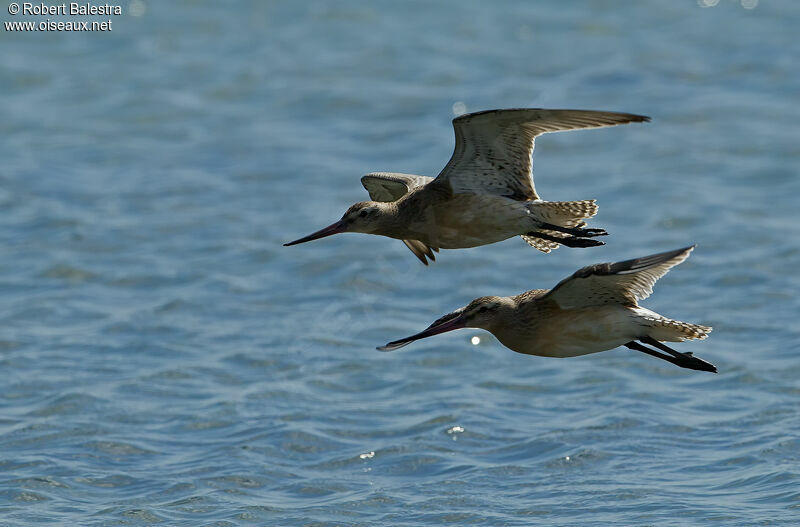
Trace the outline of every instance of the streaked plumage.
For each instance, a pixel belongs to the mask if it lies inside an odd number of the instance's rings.
[[[372,201],[356,203],[335,223],[310,235],[286,244],[292,245],[343,232],[358,232],[382,235],[403,240],[410,250],[426,265],[437,250],[473,247],[493,243],[518,235],[541,252],[549,252],[561,244],[573,247],[589,247],[603,244],[592,237],[607,234],[601,229],[586,229],[584,220],[595,215],[598,210],[594,200],[563,202],[545,202],[536,193],[532,176],[532,156],[535,138],[544,133],[611,126],[650,120],[645,116],[623,113],[582,110],[508,109],[486,111],[463,115],[453,120],[456,142],[451,159],[436,178],[401,173],[377,172],[365,175],[361,180]]]
[[[685,368],[717,372],[713,365],[688,353],[680,353],[664,345],[662,341],[678,342],[688,339],[705,339],[712,328],[670,319],[638,305],[638,301],[649,297],[655,282],[671,268],[685,260],[695,246],[620,262],[596,264],[582,268],[549,290],[532,290],[513,297],[480,297],[468,305],[442,317],[418,334],[392,342],[378,349],[385,351],[397,349],[419,339],[457,329],[468,327],[485,329],[493,334],[507,347],[519,353],[552,357],[571,357],[599,352],[623,346],[663,359]]]

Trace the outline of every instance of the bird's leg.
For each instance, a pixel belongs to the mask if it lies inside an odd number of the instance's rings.
[[[716,367],[707,362],[687,354],[680,353],[673,350],[669,350],[670,354],[666,354],[646,347],[638,342],[632,341],[623,345],[630,349],[642,352],[647,354],[672,363],[680,367],[690,369],[704,371],[717,372]],[[645,340],[645,338],[650,339],[650,337],[646,337],[639,340]]]
[[[712,364],[693,356],[691,353],[683,353],[676,351],[659,341],[649,336],[646,336],[639,339],[643,343],[648,344],[670,354],[679,359],[680,359],[697,366],[691,369],[697,369],[705,371],[711,371],[716,373],[716,367]]]
[[[584,248],[605,245],[604,242],[585,238],[579,238],[574,236],[562,238],[536,231],[526,233],[526,235],[562,244],[568,247],[579,248]]]
[[[675,364],[681,366],[678,360],[672,356],[664,354],[660,352],[646,347],[634,341],[632,341],[623,345],[630,349],[642,352],[647,354]]]
[[[540,228],[572,235],[578,237],[590,237],[606,235],[609,234],[604,229],[596,228],[570,228],[548,223],[540,223]]]

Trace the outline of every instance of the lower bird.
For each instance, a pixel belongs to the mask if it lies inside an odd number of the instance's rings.
[[[359,202],[350,207],[339,221],[307,236],[285,244],[289,246],[344,232],[375,234],[400,239],[426,266],[440,249],[468,248],[497,242],[519,235],[530,245],[546,254],[560,245],[572,247],[592,247],[604,244],[593,237],[607,234],[603,229],[586,228],[584,220],[595,215],[598,209],[594,200],[551,202],[541,200],[533,185],[532,160],[535,138],[543,133],[612,126],[635,122],[649,121],[649,117],[626,113],[583,110],[506,109],[485,111],[463,115],[454,119],[455,147],[451,159],[436,178],[399,173],[377,172],[365,175],[361,181],[373,201]]]
[[[582,268],[549,290],[533,290],[511,297],[488,296],[475,299],[467,305],[438,319],[423,331],[412,336],[391,342],[377,349],[384,351],[392,351],[419,339],[462,328],[479,328],[491,332],[505,346],[516,352],[533,355],[559,358],[579,356],[608,350],[622,346],[654,356],[684,368],[713,372],[717,371],[715,366],[689,353],[681,353],[665,345],[663,341],[676,342],[692,339],[705,339],[712,327],[683,322],[668,318],[638,305],[638,301],[648,297],[655,282],[671,268],[685,260],[695,246],[685,248],[615,263],[601,263]]]

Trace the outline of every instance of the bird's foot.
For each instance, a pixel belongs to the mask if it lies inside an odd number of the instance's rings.
[[[623,345],[634,350],[643,352],[647,354],[672,363],[680,367],[695,370],[717,373],[717,369],[713,364],[693,356],[691,352],[687,353],[680,353],[660,343],[658,347],[668,353],[651,349],[635,341],[631,341]],[[650,342],[655,340],[645,336],[642,340]]]
[[[597,228],[585,228],[580,230],[580,237],[591,237],[608,235],[607,231],[603,229]]]
[[[592,237],[606,235],[608,234],[606,230],[599,228],[566,227],[549,223],[540,223],[539,228],[571,235],[577,237]],[[581,225],[586,225],[582,221]]]
[[[604,242],[599,241],[588,238],[584,238],[576,236],[559,237],[540,231],[527,232],[527,236],[534,237],[558,243],[568,247],[577,248],[585,248],[605,245]]]
[[[675,364],[685,368],[703,371],[707,371],[717,373],[717,368],[712,364],[698,357],[693,356],[693,352],[679,352],[671,348],[659,341],[649,336],[640,338],[641,342],[651,345],[662,351],[671,354],[676,359],[674,362]]]
[[[601,241],[595,240],[589,238],[569,237],[567,238],[562,238],[558,239],[559,243],[565,246],[573,248],[584,248],[595,247],[605,245],[605,243]]]

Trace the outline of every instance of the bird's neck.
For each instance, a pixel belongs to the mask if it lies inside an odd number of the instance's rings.
[[[538,306],[527,303],[518,303],[515,298],[505,297],[502,305],[498,308],[496,313],[483,329],[490,331],[501,342],[512,350],[517,351],[529,341],[532,335],[535,335],[543,320],[539,312]]]
[[[516,304],[512,297],[495,297],[500,303],[494,310],[491,317],[480,321],[474,327],[488,331],[496,335],[515,325],[518,314],[516,310]]]
[[[403,223],[399,209],[395,202],[374,202],[380,212],[374,219],[371,233],[396,238],[402,238],[403,230]]]

